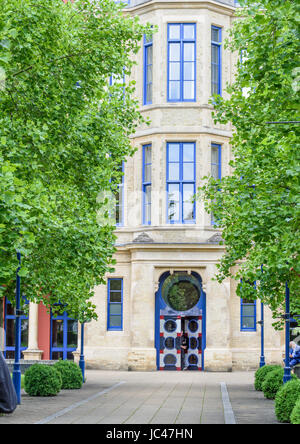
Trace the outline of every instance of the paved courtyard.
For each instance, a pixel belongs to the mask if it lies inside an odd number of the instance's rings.
[[[256,392],[253,387],[253,372],[218,373],[184,372],[135,372],[103,371],[89,370],[87,374],[87,381],[81,390],[69,391],[61,391],[57,397],[45,398],[34,398],[22,393],[22,403],[13,414],[0,417],[0,424],[113,424],[166,424],[180,425],[197,424],[261,424],[276,424],[273,401],[266,400],[261,392]]]

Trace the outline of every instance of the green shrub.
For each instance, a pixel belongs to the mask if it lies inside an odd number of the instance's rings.
[[[268,373],[276,369],[280,369],[282,367],[278,365],[265,365],[257,370],[255,374],[255,389],[258,391],[262,391],[262,384],[264,381]]]
[[[62,379],[60,374],[53,366],[49,366],[41,364],[35,364],[26,371],[25,376],[25,391],[31,396],[39,396],[43,397],[52,396],[56,396],[60,392],[62,385]]]
[[[282,368],[278,368],[280,369],[271,370],[273,371],[269,372],[265,378],[264,382],[262,384],[262,390],[263,392],[265,397],[269,399],[275,399],[276,394],[283,384],[284,369]],[[297,379],[297,375],[292,375],[292,379]]]
[[[79,367],[74,362],[68,361],[58,361],[54,366],[56,370],[60,372],[62,379],[62,388],[65,389],[80,389],[82,386],[83,382],[82,373]]]
[[[290,422],[290,417],[297,400],[300,396],[300,379],[295,379],[297,380],[292,380],[283,385],[279,390],[276,395],[275,400],[275,412],[277,419],[281,422]]]
[[[290,421],[292,424],[296,424],[300,425],[300,397],[299,397],[293,409],[290,417]]]

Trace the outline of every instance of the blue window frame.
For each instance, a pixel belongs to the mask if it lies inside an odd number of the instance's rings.
[[[66,311],[61,315],[54,316],[51,312],[51,336],[50,359],[53,360],[63,359],[64,360],[74,360],[73,351],[77,350],[78,342],[78,321],[73,319],[69,317]]]
[[[241,299],[241,331],[256,331],[256,300],[253,300]]]
[[[143,199],[143,208],[142,215],[144,225],[151,225],[151,210],[152,178],[152,148],[151,144],[143,145],[143,168],[142,177],[143,185],[142,183]]]
[[[5,337],[5,344],[4,357],[7,359],[15,359],[15,326],[16,314],[15,309],[9,300],[6,297],[5,302],[5,319],[4,323]],[[20,346],[21,354],[22,359],[23,357],[22,352],[28,348],[28,337],[29,319],[27,314],[23,313],[20,318],[21,318],[21,348]],[[23,297],[23,304],[27,305],[29,302]]]
[[[221,70],[222,64],[222,29],[213,25],[211,28],[211,94],[213,95],[215,94],[222,95],[222,68]]]
[[[187,142],[173,143],[167,143],[167,219],[168,223],[175,224],[179,223],[188,224],[195,223],[195,201],[194,197],[195,193],[195,178],[196,174],[195,167],[196,147],[194,142]]]
[[[167,90],[167,100],[170,102],[192,102],[196,101],[196,23],[185,23],[183,24],[168,24],[168,71],[167,75],[168,81]]]
[[[119,226],[123,226],[124,224],[124,162],[122,162],[119,169],[122,173],[122,179],[118,186],[118,189],[115,194],[116,202],[115,215],[116,213],[116,225]]]
[[[123,330],[123,278],[109,278],[108,281],[108,288],[107,321],[107,330],[119,331]]]
[[[216,180],[221,180],[222,176],[222,166],[221,168],[222,162],[222,148],[220,144],[213,144],[215,143],[211,144],[211,176]],[[216,221],[214,220],[214,216],[215,215],[211,214],[211,223],[212,225],[216,225]]]
[[[153,36],[147,38],[144,34],[144,83],[143,104],[145,105],[152,104],[153,84]]]

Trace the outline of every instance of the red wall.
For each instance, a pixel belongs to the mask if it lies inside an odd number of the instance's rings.
[[[38,344],[39,350],[43,350],[43,354],[42,359],[45,360],[50,360],[50,315],[51,314],[47,313],[47,308],[41,303],[39,304],[38,313]]]

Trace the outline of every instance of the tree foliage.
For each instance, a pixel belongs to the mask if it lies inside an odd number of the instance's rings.
[[[232,174],[224,177],[219,181],[209,178],[202,190],[207,210],[213,214],[226,245],[226,251],[221,260],[217,277],[219,282],[230,276],[238,280],[238,295],[250,299],[258,297],[270,306],[275,315],[282,308],[285,292],[285,283],[289,282],[293,313],[300,313],[299,284],[300,271],[299,258],[300,237],[299,196],[300,189],[299,182],[299,123],[272,124],[268,122],[293,122],[299,120],[299,28],[300,12],[299,3],[293,1],[265,0],[254,2],[248,0],[240,2],[242,6],[232,28],[227,45],[238,57],[237,73],[233,84],[227,87],[229,98],[213,96],[215,123],[232,123],[233,135],[231,142],[233,158],[231,162]]]
[[[0,18],[0,288],[3,294],[13,288],[17,265],[16,250],[22,253],[22,267],[20,273],[27,298],[55,307],[57,303],[68,307],[69,315],[77,316],[84,312],[87,317],[95,316],[94,307],[90,301],[95,286],[104,282],[103,277],[113,264],[114,227],[105,208],[107,198],[102,198],[104,191],[114,190],[120,180],[119,165],[132,151],[129,138],[141,120],[136,101],[132,97],[133,83],[123,84],[124,76],[130,74],[133,64],[131,55],[137,52],[143,35],[151,27],[142,27],[136,19],[122,14],[120,7],[110,0],[89,1],[81,0],[66,4],[59,0],[7,0],[1,3]],[[116,80],[110,87],[108,80],[112,74]],[[103,216],[99,225],[99,212]]]

